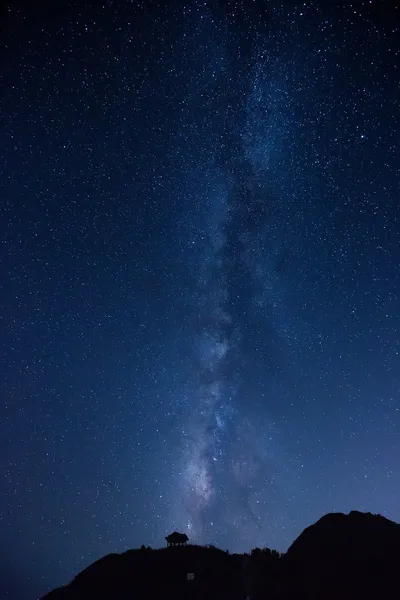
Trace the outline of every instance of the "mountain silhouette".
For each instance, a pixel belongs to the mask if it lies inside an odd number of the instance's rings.
[[[325,600],[359,598],[391,598],[399,595],[399,583],[396,566],[400,564],[400,525],[379,515],[352,511],[347,515],[340,513],[327,514],[316,523],[305,529],[289,548],[286,555],[287,569],[290,574],[292,590],[296,590],[298,597],[310,599],[324,598]]]
[[[110,554],[97,561],[77,575],[71,583],[46,595],[42,600],[125,600],[129,599],[220,600],[262,600],[331,600],[340,598],[342,600],[394,598],[399,596],[399,581],[397,570],[400,564],[400,525],[381,516],[353,511],[348,514],[337,513],[327,514],[302,532],[284,555],[269,549],[255,549],[249,554],[229,554],[212,546],[204,547],[195,545],[175,546],[154,550],[144,547],[119,554]]]

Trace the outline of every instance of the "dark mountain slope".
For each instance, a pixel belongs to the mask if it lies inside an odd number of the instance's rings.
[[[323,598],[327,600],[339,597],[343,600],[349,598],[390,598],[393,590],[397,590],[397,598],[399,594],[399,583],[397,572],[400,556],[400,525],[381,516],[353,511],[348,514],[336,513],[326,515],[313,525],[305,529],[288,550],[286,557],[287,565],[293,590],[301,593],[301,597],[309,599]]]
[[[61,600],[68,599],[97,600],[110,599],[121,600],[137,598],[153,599],[157,598],[177,600],[190,597],[197,598],[241,600],[244,596],[241,575],[242,557],[228,554],[215,548],[205,548],[198,546],[189,546],[152,550],[148,549],[138,550],[130,550],[120,555],[115,554],[109,555],[96,562],[80,573],[69,585],[59,589],[46,596],[46,600]],[[194,580],[187,579],[190,572],[195,574]]]
[[[68,585],[45,596],[45,600],[123,600],[127,599],[148,600],[243,600],[249,596],[254,600],[326,600],[387,599],[400,597],[400,581],[398,573],[400,564],[400,525],[377,515],[353,511],[348,515],[338,513],[325,515],[317,522],[304,530],[284,556],[268,549],[254,549],[250,555],[231,555],[216,548],[191,545],[153,550],[149,549],[129,550],[122,554],[111,554],[97,561],[83,571]]]

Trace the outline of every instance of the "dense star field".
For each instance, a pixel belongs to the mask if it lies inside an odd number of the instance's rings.
[[[399,189],[399,15],[393,3],[288,2],[117,2],[91,3],[81,0],[32,7],[13,1],[4,9],[0,36],[2,93],[0,102],[1,246],[0,564],[1,589],[30,598],[68,581],[83,567],[104,554],[142,545],[161,546],[171,530],[186,531],[191,541],[243,552],[260,545],[285,550],[302,529],[328,511],[370,510],[400,522]]]

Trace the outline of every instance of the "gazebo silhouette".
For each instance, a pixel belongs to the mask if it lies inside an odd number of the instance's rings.
[[[167,546],[171,547],[172,546],[182,546],[187,544],[188,540],[188,536],[185,534],[179,533],[175,531],[174,532],[167,536],[166,535]]]

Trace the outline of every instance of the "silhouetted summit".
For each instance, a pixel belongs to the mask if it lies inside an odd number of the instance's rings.
[[[156,550],[144,547],[138,550],[129,550],[119,555],[111,554],[98,561],[80,573],[68,586],[58,589],[46,596],[46,600],[76,600],[100,600],[163,599],[185,599],[189,590],[193,598],[222,599],[239,600],[243,598],[241,580],[242,555],[230,555],[218,548],[189,545],[168,547]],[[195,579],[189,579],[193,575]]]
[[[340,513],[327,514],[314,524],[304,530],[287,551],[286,557],[293,587],[302,592],[304,598],[311,599],[322,597],[327,600],[337,598],[367,598],[392,597],[382,595],[383,590],[399,590],[397,572],[400,555],[400,525],[379,515],[352,511],[347,515]]]
[[[353,511],[347,515],[339,513],[328,514],[302,532],[284,556],[267,548],[254,550],[248,555],[230,554],[211,546],[181,545],[155,550],[144,547],[119,554],[111,554],[97,561],[83,571],[68,585],[45,596],[46,600],[86,600],[171,599],[244,600],[248,598],[255,600],[321,600],[343,600],[393,598],[400,596],[397,572],[400,562],[400,525],[378,515]]]
[[[289,548],[287,553],[289,557],[299,560],[307,560],[314,556],[320,560],[325,559],[339,559],[356,555],[363,558],[372,557],[383,550],[387,553],[392,553],[399,542],[400,530],[400,525],[379,515],[351,511],[348,515],[341,513],[331,513],[324,516],[314,524],[305,529]]]

